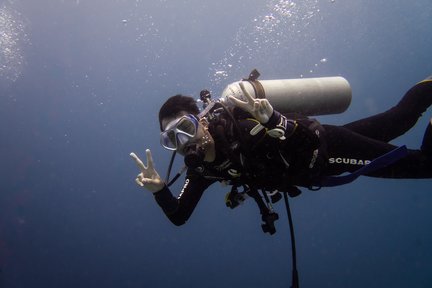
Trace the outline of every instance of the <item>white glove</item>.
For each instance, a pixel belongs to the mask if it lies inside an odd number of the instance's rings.
[[[262,124],[264,124],[268,122],[273,113],[273,108],[267,99],[254,99],[246,90],[243,83],[241,81],[239,84],[242,91],[247,101],[243,101],[238,99],[231,95],[227,97],[234,105],[248,112],[257,120]]]
[[[157,172],[154,168],[154,163],[152,157],[151,152],[148,148],[146,151],[147,161],[147,166],[145,166],[138,156],[134,152],[130,153],[130,155],[135,161],[141,172],[137,177],[135,181],[138,185],[145,188],[153,193],[157,192],[163,189],[166,184],[162,180]]]

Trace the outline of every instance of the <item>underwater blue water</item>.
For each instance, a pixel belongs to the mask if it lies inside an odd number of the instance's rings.
[[[291,255],[289,233],[283,202],[275,206],[281,218],[277,223],[278,232],[272,236],[261,233],[259,213],[251,200],[233,211],[225,207],[224,196],[228,189],[216,184],[205,194],[187,225],[175,228],[166,218],[149,193],[138,188],[134,182],[138,170],[128,155],[133,151],[144,157],[146,148],[152,149],[158,171],[164,176],[170,155],[159,146],[158,109],[169,96],[180,93],[198,96],[200,89],[208,88],[217,96],[227,84],[248,75],[251,69],[258,68],[262,79],[274,79],[341,75],[348,79],[353,89],[353,102],[344,114],[318,117],[324,123],[341,124],[383,111],[394,105],[411,86],[432,73],[432,4],[430,0],[407,1],[345,0],[266,1],[140,0],[1,0],[0,7],[0,288],[58,287],[289,287],[291,280]],[[383,180],[364,177],[349,185],[312,192],[307,190],[290,201],[296,230],[298,266],[301,287],[432,287],[431,180]],[[430,109],[412,130],[393,143],[419,148],[428,119],[432,116]]]

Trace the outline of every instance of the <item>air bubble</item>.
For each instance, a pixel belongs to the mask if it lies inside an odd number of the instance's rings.
[[[20,19],[20,14],[4,4],[0,8],[0,81],[14,82],[21,76],[24,63],[25,63],[21,45],[27,42],[27,36],[24,30],[24,25]]]

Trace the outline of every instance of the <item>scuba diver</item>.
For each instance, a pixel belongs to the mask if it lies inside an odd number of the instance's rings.
[[[228,102],[214,102],[201,112],[194,98],[182,95],[171,96],[160,108],[159,119],[162,147],[184,156],[187,171],[183,187],[177,198],[170,192],[168,180],[164,181],[155,169],[154,163],[150,149],[146,150],[147,161],[145,165],[135,153],[130,154],[140,169],[136,181],[138,185],[152,192],[157,202],[171,222],[177,225],[182,225],[188,220],[204,192],[214,182],[223,182],[232,185],[232,190],[226,195],[226,205],[232,209],[247,198],[253,198],[257,203],[264,222],[262,229],[272,235],[275,231],[273,223],[278,218],[269,204],[281,198],[279,191],[286,193],[293,197],[300,194],[299,187],[316,190],[322,187],[329,187],[348,183],[361,175],[383,178],[432,178],[432,120],[428,123],[420,149],[408,149],[404,146],[398,147],[388,142],[409,131],[432,103],[432,76],[413,86],[404,96],[397,105],[382,113],[340,126],[321,124],[315,119],[296,113],[279,113],[267,99],[253,98],[241,82],[242,99],[228,95]],[[203,100],[210,98],[208,91],[204,90],[200,93]]]

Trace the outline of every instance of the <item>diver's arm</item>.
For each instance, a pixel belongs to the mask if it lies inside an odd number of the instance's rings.
[[[130,155],[138,166],[141,172],[135,180],[138,185],[145,188],[154,194],[156,201],[173,224],[179,226],[185,223],[192,213],[206,188],[215,181],[208,180],[193,172],[188,171],[185,183],[178,197],[176,198],[172,195],[169,189],[154,168],[154,164],[150,150],[146,149],[147,163],[147,167],[135,153],[131,153]]]
[[[267,123],[263,124],[268,130],[268,132],[267,132],[271,137],[275,138],[279,138],[282,140],[293,135],[296,130],[298,126],[298,125],[297,121],[290,119],[289,119],[274,109],[273,112]]]
[[[153,194],[156,201],[170,221],[177,226],[183,225],[188,220],[206,188],[214,182],[197,175],[189,174],[186,178],[182,189],[178,197],[174,197],[167,186],[166,186],[161,190]]]

